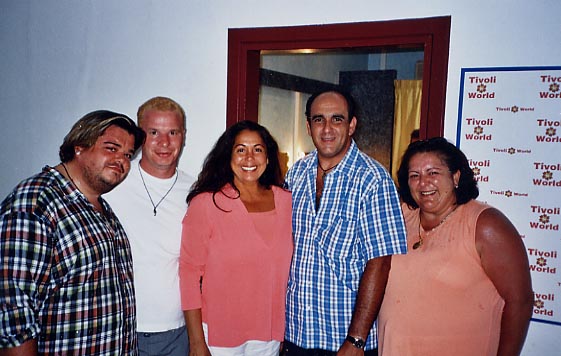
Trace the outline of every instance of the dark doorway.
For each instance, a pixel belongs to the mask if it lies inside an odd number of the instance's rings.
[[[360,149],[390,170],[391,166],[391,154],[393,134],[394,106],[395,101],[394,88],[394,81],[397,75],[395,69],[385,71],[356,71],[340,73],[340,86],[352,95],[356,102],[357,129],[353,137]]]
[[[420,126],[420,138],[439,136],[443,135],[445,101],[451,16],[372,22],[284,27],[229,29],[228,42],[227,126],[240,120],[247,119],[258,121],[258,104],[260,81],[260,54],[264,51],[298,51],[345,50],[354,50],[362,48],[416,48],[421,47],[425,50],[422,68],[423,80]]]

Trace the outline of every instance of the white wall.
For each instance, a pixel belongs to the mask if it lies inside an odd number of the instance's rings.
[[[44,164],[58,164],[58,148],[73,122],[87,112],[99,109],[110,109],[134,116],[139,104],[153,95],[168,95],[183,104],[188,114],[187,148],[179,166],[196,175],[204,157],[225,126],[227,51],[227,28],[276,26],[371,21],[452,15],[449,73],[447,87],[445,137],[455,140],[460,70],[464,67],[560,65],[561,55],[561,34],[559,20],[561,4],[558,0],[527,0],[471,1],[430,0],[423,1],[335,0],[286,0],[282,1],[260,0],[119,0],[1,0],[0,6],[0,101],[2,130],[0,144],[0,196],[4,197],[19,180],[39,171]],[[532,323],[525,355],[553,355],[561,348],[560,327]]]

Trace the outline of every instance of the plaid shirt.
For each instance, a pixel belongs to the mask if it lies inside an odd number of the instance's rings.
[[[315,207],[316,175],[318,162],[316,150],[293,165],[287,174],[286,185],[293,195],[293,209],[294,253],[288,282],[286,324],[286,339],[303,348],[337,351],[344,341],[349,327],[361,277],[368,260],[381,256],[406,253],[406,234],[398,196],[393,181],[385,169],[377,162],[361,152],[353,141],[349,150],[341,162],[325,177],[320,206],[316,213]],[[366,346],[367,351],[377,347],[375,324],[369,334]]]
[[[88,355],[137,355],[135,326],[136,322],[132,262],[129,244],[124,231],[108,204],[102,200],[105,213],[97,212],[81,192],[53,168],[45,167],[42,173],[21,182],[0,206],[0,310],[0,347],[16,347],[31,339],[37,340],[39,354]]]

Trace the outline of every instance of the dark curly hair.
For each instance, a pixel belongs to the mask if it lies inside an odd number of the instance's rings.
[[[426,140],[422,140],[411,143],[408,147],[402,158],[400,166],[397,173],[398,183],[398,190],[402,200],[410,207],[416,209],[418,205],[412,197],[408,183],[409,173],[409,163],[412,157],[419,153],[427,153],[434,152],[444,163],[452,174],[460,170],[460,177],[457,188],[455,189],[456,199],[456,203],[460,205],[478,197],[479,193],[478,187],[474,175],[467,158],[461,150],[441,136]]]
[[[209,192],[213,193],[213,197],[228,183],[238,192],[237,196],[231,198],[235,199],[239,197],[239,191],[234,183],[234,174],[231,167],[231,157],[236,138],[240,132],[247,130],[259,133],[266,147],[268,163],[266,169],[259,179],[259,183],[268,189],[273,185],[282,188],[283,182],[279,160],[279,150],[277,142],[265,127],[253,121],[245,120],[236,123],[227,129],[219,138],[205,160],[201,171],[196,182],[193,185],[186,199],[188,204],[197,195],[205,192]]]

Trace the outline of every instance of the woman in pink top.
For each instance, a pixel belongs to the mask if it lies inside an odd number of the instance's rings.
[[[280,343],[284,336],[286,286],[293,247],[291,220],[291,196],[289,192],[281,188],[282,180],[277,143],[264,127],[252,121],[242,121],[228,128],[219,139],[205,160],[202,171],[187,198],[189,205],[183,221],[183,234],[180,259],[180,284],[190,345],[190,355],[278,355]]]
[[[464,154],[457,148],[442,137],[411,143],[404,155],[398,172],[399,192],[404,203],[403,210],[408,236],[408,254],[393,256],[390,274],[378,321],[379,331],[379,351],[382,356],[439,355],[469,356],[518,355],[522,349],[532,312],[533,298],[527,254],[521,238],[509,220],[498,210],[475,200],[479,193],[474,175]]]

